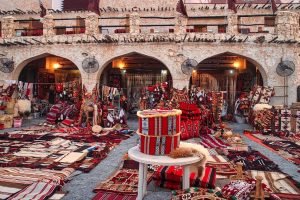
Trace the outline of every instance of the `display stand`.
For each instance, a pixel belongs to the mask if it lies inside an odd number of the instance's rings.
[[[156,156],[145,154],[140,152],[140,150],[138,146],[137,146],[130,149],[129,148],[128,154],[131,159],[136,161],[139,162],[139,172],[138,193],[137,200],[142,200],[143,198],[146,194],[147,180],[146,181],[147,173],[147,165],[149,164],[167,166],[183,166],[184,170],[183,171],[183,189],[188,189],[190,186],[190,180],[189,178],[190,174],[190,170],[189,166],[193,164],[197,163],[201,161],[201,158],[197,157],[190,157],[173,159],[173,158],[166,156]],[[185,142],[180,142],[183,143]]]

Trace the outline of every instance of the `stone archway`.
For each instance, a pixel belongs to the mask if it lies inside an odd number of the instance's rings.
[[[14,80],[18,80],[19,77],[22,71],[26,65],[27,65],[32,62],[38,59],[44,58],[48,56],[53,56],[60,57],[66,59],[70,61],[76,65],[81,74],[81,78],[83,78],[83,74],[84,76],[85,74],[82,69],[82,68],[77,65],[73,60],[62,55],[50,53],[43,53],[31,57],[25,58],[18,63],[16,64],[16,68],[14,70],[11,75],[11,79]]]
[[[252,63],[256,67],[259,72],[261,76],[263,81],[263,85],[268,85],[268,78],[267,73],[262,64],[258,61],[251,57],[244,55],[239,52],[240,53],[237,53],[233,51],[225,51],[220,53],[219,53],[209,56],[208,56],[200,61],[198,62],[200,63],[207,59],[222,55],[223,54],[229,54],[243,58]]]
[[[146,54],[136,51],[130,51],[130,52],[117,55],[114,56],[108,60],[104,61],[97,73],[97,77],[96,75],[97,80],[99,80],[103,72],[108,65],[114,60],[122,57],[127,56],[134,54],[138,54],[138,55],[146,57],[157,61],[163,64],[167,69],[170,73],[172,80],[174,76],[174,74],[173,69],[169,67],[168,66],[164,61],[154,56]]]

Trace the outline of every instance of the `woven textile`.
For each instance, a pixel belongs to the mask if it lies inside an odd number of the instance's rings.
[[[259,152],[257,151],[251,151],[247,152],[239,151],[229,151],[229,155],[227,155],[228,159],[236,163],[239,162],[243,163],[243,166],[245,170],[254,170],[273,171],[280,171],[279,167],[273,162]]]
[[[103,191],[127,194],[133,194],[137,193],[138,189],[138,170],[134,169],[122,169],[118,171],[111,177],[111,178],[101,183],[93,189],[97,192],[99,191]],[[147,183],[151,180],[153,173],[148,172],[147,175]]]
[[[220,191],[209,189],[200,188],[196,187],[191,187],[191,188],[184,190],[180,190],[172,191],[172,199],[170,200],[204,200],[208,199],[221,200],[225,200],[222,196],[220,192]]]
[[[91,200],[136,200],[137,196],[137,195],[133,194],[135,195],[124,194],[109,192],[100,191],[100,192],[96,193],[98,194]]]
[[[201,135],[200,140],[201,138],[200,144],[207,148],[225,148],[229,146],[229,145],[220,139],[213,137],[215,136],[209,135]]]
[[[162,166],[157,169],[157,170],[154,175],[154,179],[156,179],[156,185],[166,188],[171,189],[181,189],[181,185],[183,177],[183,168],[178,166]],[[201,180],[197,177],[195,173],[190,173],[190,184],[195,187],[208,188],[215,188],[216,176],[216,168],[206,167],[204,173],[203,177]]]
[[[237,181],[233,181],[226,185],[222,188],[222,196],[228,199],[245,200],[251,199],[250,198],[250,192],[254,189],[255,185],[244,181],[236,180]]]
[[[16,193],[20,191],[23,188],[14,187],[12,186],[0,185],[0,199],[6,199]]]
[[[46,199],[53,194],[55,190],[58,185],[50,182],[51,183],[41,182],[36,182],[31,185],[25,188],[19,192],[8,199],[9,200],[42,200]]]
[[[267,185],[267,187],[271,189],[274,193],[278,193],[295,194],[300,194],[300,189],[284,174],[277,172],[269,172],[252,170],[251,171],[247,171],[247,175],[252,178],[255,178],[256,176],[260,176],[264,179],[263,180],[262,182]]]
[[[292,131],[291,130],[291,110],[284,109],[286,110],[280,110],[280,123],[281,131],[288,132]]]
[[[0,182],[11,183],[15,183],[28,185],[38,181],[48,182],[52,182],[55,184],[63,185],[65,180],[74,172],[74,169],[70,168],[66,168],[62,170],[58,171],[54,170],[40,169],[38,169],[20,168],[14,167],[6,167],[4,168],[0,168]]]

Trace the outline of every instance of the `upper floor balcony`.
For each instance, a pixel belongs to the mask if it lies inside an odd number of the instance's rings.
[[[275,14],[263,12],[259,13],[249,12],[244,12],[236,14],[228,12],[216,12],[216,14],[198,15],[186,17],[179,14],[171,15],[142,15],[141,13],[133,11],[125,15],[104,15],[99,16],[95,14],[82,11],[80,14],[67,15],[53,13],[45,16],[44,18],[32,17],[21,18],[20,16],[16,17],[13,15],[2,17],[1,22],[0,44],[4,45],[39,44],[59,38],[73,38],[64,40],[66,43],[75,42],[74,37],[82,38],[86,36],[86,41],[102,42],[103,38],[109,42],[124,42],[134,40],[133,42],[143,41],[143,38],[149,38],[153,37],[153,41],[158,41],[170,42],[178,40],[178,36],[182,36],[180,40],[183,38],[187,41],[195,41],[208,39],[208,41],[225,40],[234,36],[235,40],[247,38],[252,38],[254,40],[261,36],[265,36],[271,40],[277,37],[298,41],[299,37],[299,13],[296,11],[279,11]],[[141,38],[139,40],[134,39],[133,36]],[[7,39],[11,39],[18,42],[12,42]],[[30,42],[33,40],[40,42]]]

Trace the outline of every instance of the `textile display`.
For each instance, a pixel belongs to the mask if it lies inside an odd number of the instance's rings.
[[[63,185],[65,180],[74,172],[74,169],[70,168],[66,168],[60,171],[44,169],[32,169],[26,168],[10,167],[6,167],[4,168],[0,168],[0,182],[12,183],[28,185],[38,181],[47,182],[45,183],[51,182],[54,184]]]
[[[56,188],[59,185],[48,182],[50,183],[45,182],[41,182],[39,181],[34,183],[20,191],[16,194],[9,198],[8,200],[42,200],[46,199],[54,193]]]
[[[219,190],[207,189],[195,187],[191,187],[191,188],[183,190],[176,190],[172,191],[172,196],[171,200],[185,200],[189,199],[193,200],[208,199],[221,200],[225,200],[225,198],[223,198],[221,193]]]
[[[200,133],[200,125],[198,120],[184,120],[186,121],[181,121],[181,132],[180,136],[181,140],[185,140],[196,137],[199,137]]]
[[[221,123],[221,119],[223,103],[223,93],[221,92],[212,92],[212,111],[214,119],[214,122],[218,124]]]
[[[291,130],[291,110],[286,109],[284,110],[280,110],[280,121],[281,131],[288,132],[292,131]]]
[[[154,110],[150,110],[138,111],[137,115],[139,118],[139,128],[138,134],[140,137],[140,151],[147,154],[152,155],[164,155],[169,154],[173,150],[179,147],[180,141],[180,116],[182,112],[179,110],[174,109],[172,110],[161,110],[158,109]]]
[[[180,189],[182,188],[181,183],[182,185],[183,172],[183,168],[179,166],[161,166],[155,171],[154,176],[154,178],[157,186],[170,189]],[[216,168],[206,167],[203,173],[204,173],[203,177],[201,180],[197,177],[195,173],[190,173],[190,184],[195,187],[208,188],[215,188],[216,178]]]
[[[227,199],[247,200],[250,200],[250,195],[251,191],[255,188],[255,184],[253,184],[243,181],[239,180],[235,180],[226,185],[222,188],[222,195]]]
[[[300,133],[300,110],[296,109],[291,109],[291,131],[294,133]]]
[[[110,192],[100,191],[96,193],[98,194],[91,200],[136,200],[137,196],[137,194],[123,194]]]
[[[221,139],[217,138],[216,138],[213,136],[208,134],[206,135],[201,135],[200,140],[201,138],[200,144],[207,148],[226,148],[230,145],[228,144]]]
[[[110,192],[126,194],[136,194],[138,190],[138,170],[134,169],[125,169],[125,168],[117,171],[112,177],[96,186],[94,189],[95,193],[100,191],[105,192]],[[147,183],[151,180],[153,173],[148,172],[147,175]]]
[[[247,176],[248,176],[251,178],[255,178],[256,176],[260,176],[263,178],[262,183],[266,184],[268,188],[270,188],[273,192],[274,193],[296,194],[300,194],[300,190],[298,186],[297,186],[284,174],[279,172],[275,172],[261,171],[252,170],[246,172]]]
[[[3,185],[0,184],[0,199],[6,199],[16,193],[20,191],[21,190],[23,189],[21,187],[20,189],[20,185],[19,187],[10,185],[11,186]]]
[[[284,140],[276,141],[268,140],[264,140],[263,143],[268,146],[275,150],[278,154],[298,165],[300,165],[300,146],[297,144],[291,141]]]
[[[239,162],[243,163],[243,166],[244,170],[254,170],[271,171],[275,171],[280,172],[278,165],[277,165],[259,152],[253,150],[248,152],[242,151],[229,151],[229,155],[227,155],[227,156],[229,160],[234,162],[235,163]]]
[[[250,92],[249,96],[248,97],[251,103],[252,108],[255,104],[268,104],[270,101],[272,96],[274,96],[275,92],[274,93],[274,88],[269,86],[255,86]]]

